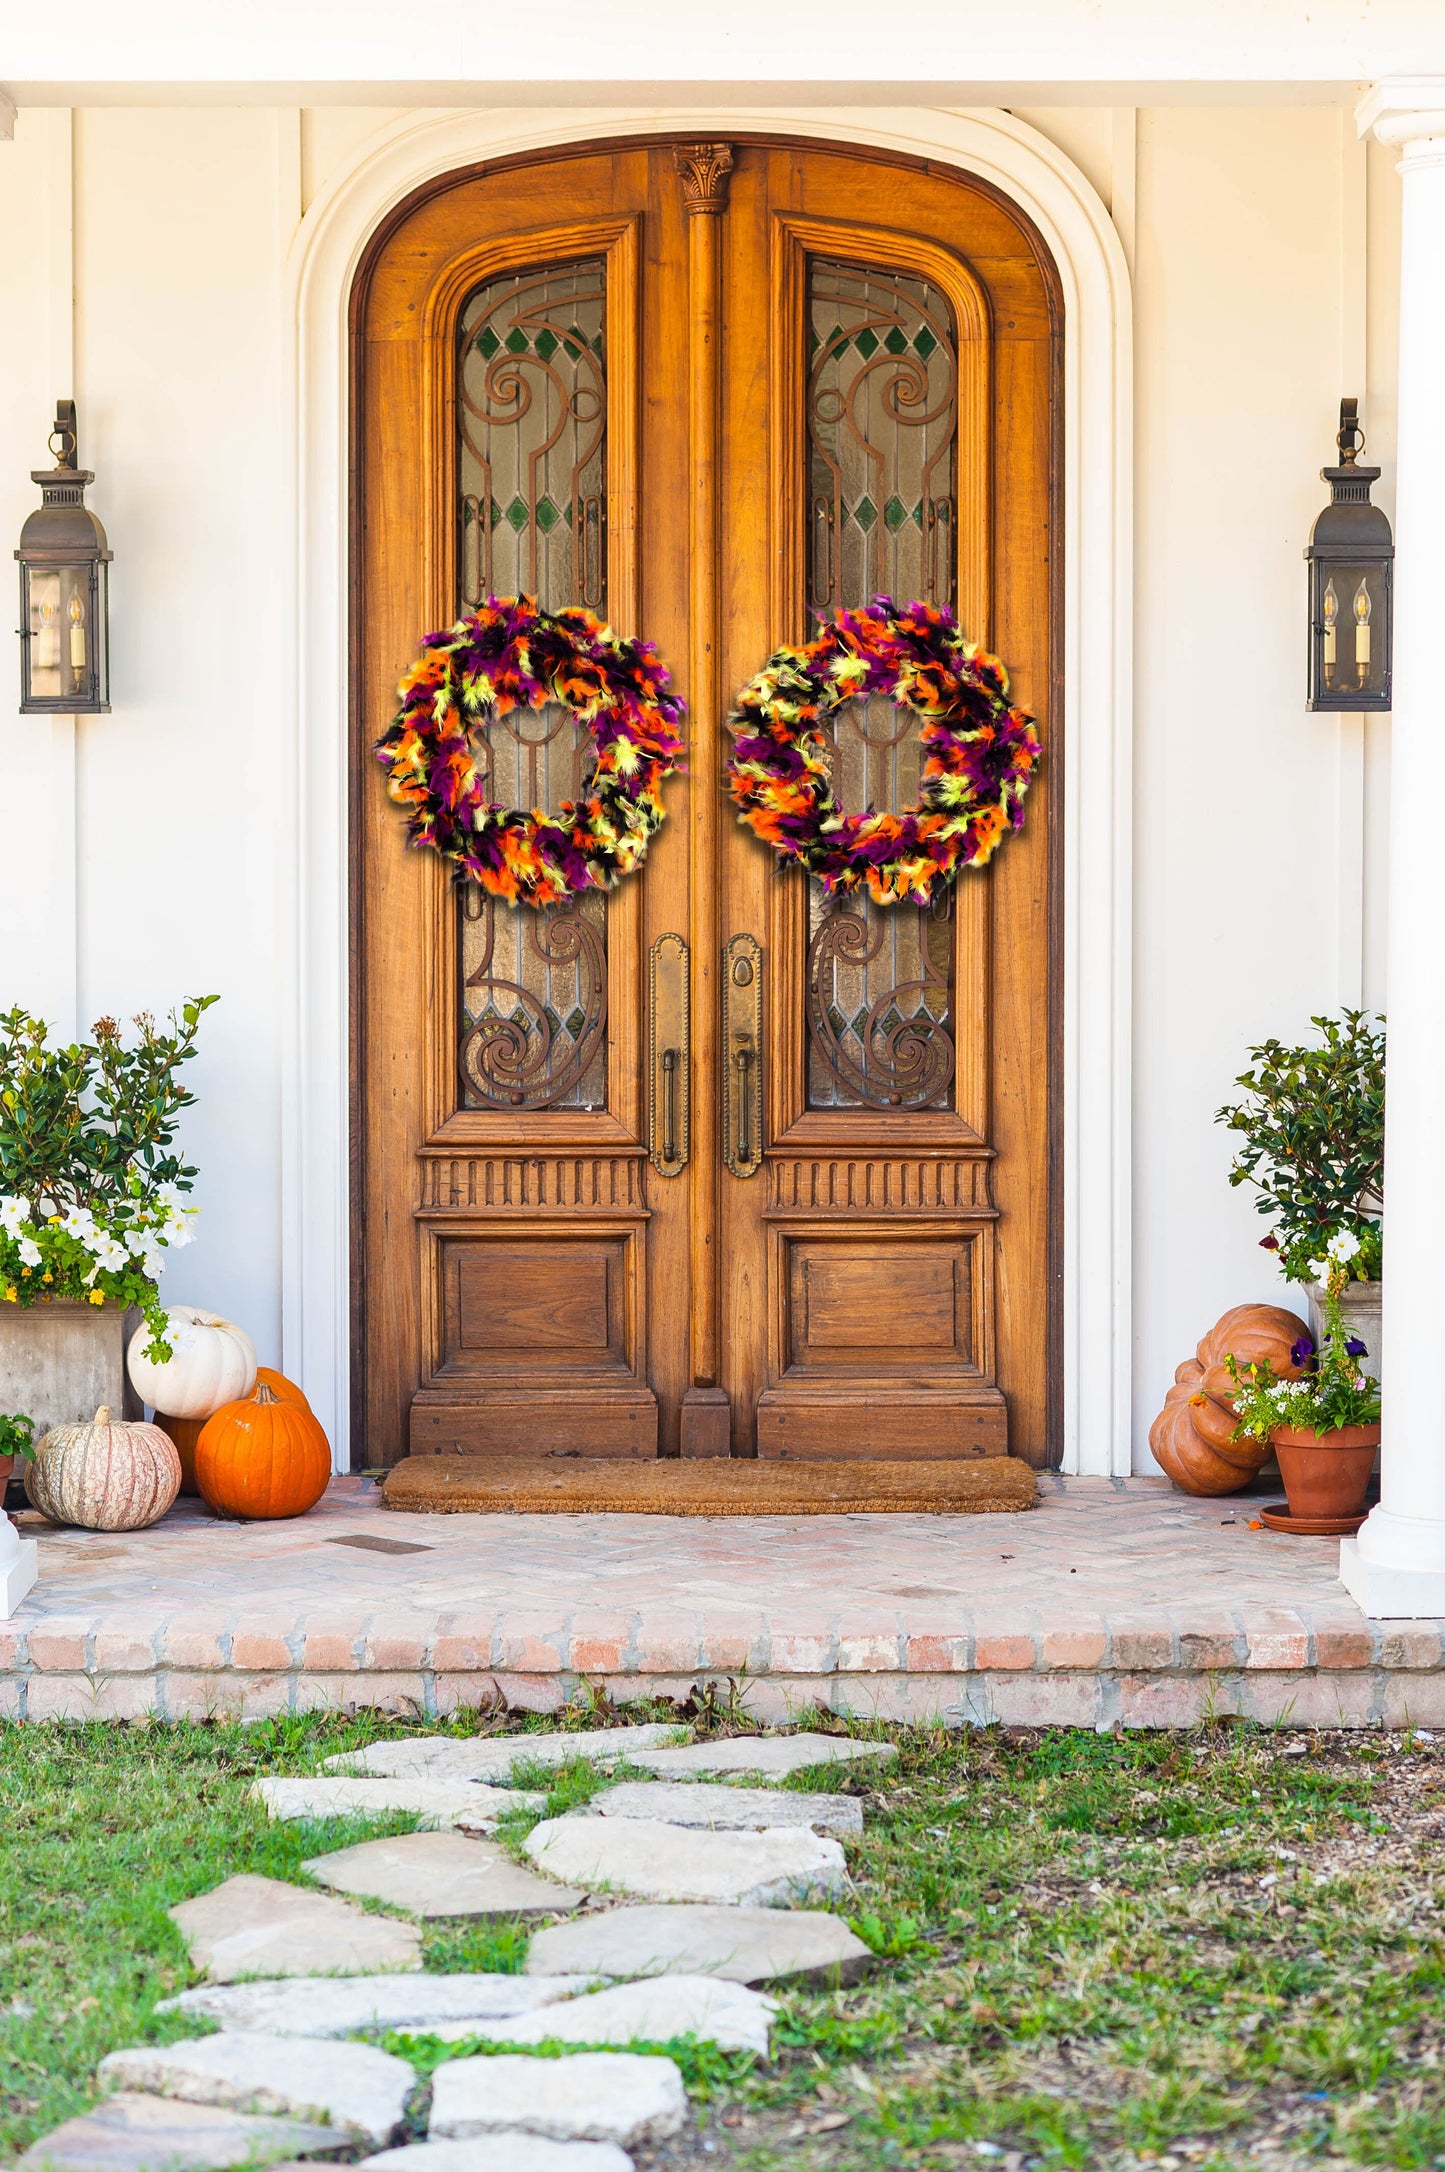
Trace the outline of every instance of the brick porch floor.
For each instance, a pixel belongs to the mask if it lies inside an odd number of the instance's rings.
[[[14,1620],[0,1626],[0,1715],[29,1718],[244,1715],[362,1705],[444,1712],[503,1691],[512,1702],[550,1709],[587,1679],[621,1699],[737,1677],[758,1716],[780,1718],[814,1701],[846,1713],[961,1723],[1185,1725],[1210,1712],[1304,1725],[1445,1726],[1444,1623],[1370,1624],[1334,1578],[1338,1544],[1249,1529],[1250,1501],[1191,1502],[1159,1480],[1047,1479],[1038,1511],[1017,1516],[687,1520],[649,1517],[420,1517],[384,1512],[369,1481],[339,1478],[310,1517],[276,1524],[230,1525],[186,1501],[150,1532],[120,1535],[62,1531],[26,1516],[21,1527],[40,1540],[40,1582]]]

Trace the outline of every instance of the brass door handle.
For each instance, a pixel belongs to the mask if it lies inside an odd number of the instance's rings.
[[[725,1166],[737,1177],[755,1176],[761,1164],[763,1144],[763,952],[753,936],[741,933],[730,938],[723,955],[723,1122]]]
[[[663,1050],[662,1059],[664,1114],[662,1157],[665,1164],[671,1165],[677,1160],[676,1139],[676,1093],[678,1062],[678,1051],[672,1047]]]
[[[690,955],[683,936],[668,932],[655,941],[650,952],[648,1124],[649,1159],[661,1177],[680,1176],[690,1156]]]

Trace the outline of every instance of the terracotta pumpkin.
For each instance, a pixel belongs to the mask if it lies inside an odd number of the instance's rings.
[[[195,1455],[198,1489],[208,1504],[222,1514],[249,1521],[302,1515],[323,1496],[331,1474],[330,1448],[323,1429],[308,1407],[281,1399],[263,1382],[250,1397],[231,1401],[216,1412],[202,1428]]]
[[[167,1309],[172,1357],[158,1362],[145,1355],[151,1331],[143,1326],[131,1340],[126,1360],[131,1380],[142,1401],[177,1418],[207,1418],[227,1402],[250,1393],[256,1379],[257,1363],[254,1346],[244,1330],[216,1314],[178,1305]]]
[[[1279,1378],[1299,1377],[1290,1353],[1295,1340],[1309,1332],[1304,1322],[1285,1308],[1262,1305],[1232,1307],[1198,1343],[1195,1358],[1181,1364],[1149,1436],[1151,1450],[1162,1469],[1183,1492],[1213,1497],[1241,1490],[1258,1472],[1272,1452],[1265,1442],[1232,1439],[1237,1417],[1231,1397],[1232,1383],[1224,1359],[1230,1353],[1241,1366],[1268,1360]]]
[[[32,1505],[53,1522],[108,1532],[141,1529],[157,1521],[174,1502],[180,1486],[180,1462],[175,1446],[161,1429],[151,1424],[112,1420],[110,1409],[102,1405],[91,1422],[54,1428],[43,1437],[25,1471],[25,1488]]]

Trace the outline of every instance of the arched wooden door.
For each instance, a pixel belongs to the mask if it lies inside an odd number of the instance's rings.
[[[830,147],[743,142],[601,146],[458,174],[402,208],[375,244],[355,290],[353,940],[354,1462],[376,1465],[411,1450],[898,1456],[1003,1452],[1053,1461],[1058,1304],[1057,875],[1062,712],[1057,674],[1059,318],[1050,267],[1029,224],[989,189],[955,172]],[[433,855],[408,851],[371,754],[417,640],[483,594],[524,590],[553,607],[582,600],[661,648],[688,703],[688,761],[644,868],[612,893],[539,915],[454,891]],[[1046,745],[1023,830],[938,911],[834,904],[734,822],[722,789],[723,721],[735,689],[820,613],[883,592],[953,604],[968,633],[1002,655]],[[545,712],[488,734],[494,798],[536,806],[571,797],[588,750],[566,717]],[[917,735],[877,703],[844,717],[833,760],[844,804],[908,805],[918,789]]]

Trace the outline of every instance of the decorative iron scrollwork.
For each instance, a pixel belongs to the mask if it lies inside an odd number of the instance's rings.
[[[923,279],[888,270],[813,258],[809,264],[810,363],[807,396],[809,519],[809,600],[814,611],[862,603],[875,593],[953,603],[956,553],[955,444],[958,383],[956,331],[948,299]]]
[[[833,997],[840,966],[867,980],[868,968],[878,959],[894,918],[911,908],[864,911],[835,908],[826,913],[810,939],[807,965],[808,1026],[812,1049],[841,1089],[841,1105],[862,1105],[882,1110],[916,1110],[942,1103],[953,1078],[956,1052],[947,1022],[949,980],[928,938],[934,929],[920,925],[918,951],[923,977],[888,987],[851,1024],[841,1016]],[[927,924],[935,908],[921,908],[919,922]],[[938,917],[946,922],[948,900]]]
[[[496,279],[468,298],[460,323],[457,409],[460,467],[460,586],[464,608],[492,593],[530,592],[554,609],[567,602],[605,610],[607,391],[605,345],[606,272],[601,260],[587,259]]]
[[[484,923],[480,958],[464,981],[468,1009],[474,1021],[462,1037],[458,1054],[459,1071],[471,1104],[514,1111],[554,1106],[568,1096],[586,1076],[602,1046],[607,1014],[606,950],[602,928],[586,915],[580,900],[554,910],[510,915],[547,978],[555,968],[575,967],[578,986],[576,1007],[565,1024],[554,1019],[549,1004],[535,991],[494,971],[497,901],[469,885],[462,908],[467,919]]]

